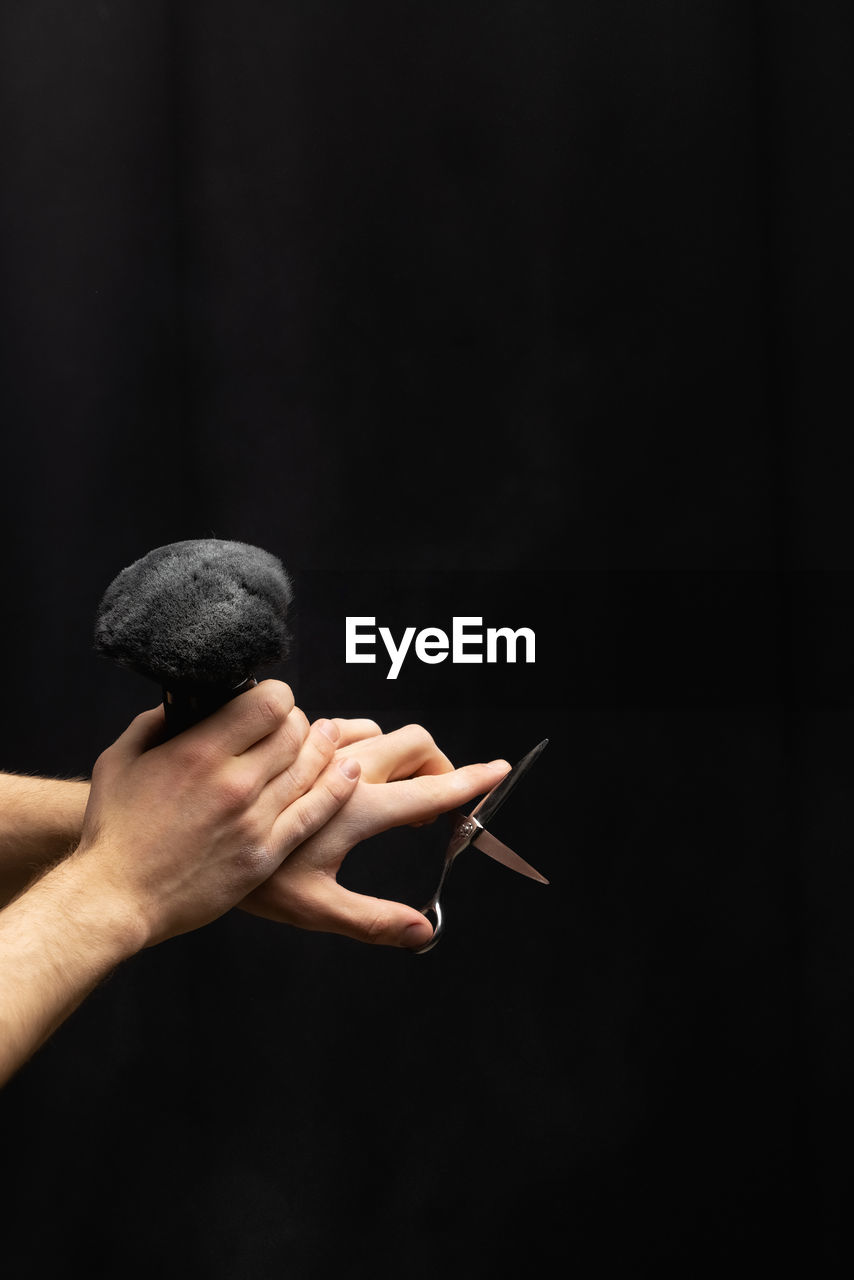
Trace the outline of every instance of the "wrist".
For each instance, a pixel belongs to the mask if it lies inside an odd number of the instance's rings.
[[[10,901],[42,872],[68,855],[80,838],[90,785],[84,781],[55,780],[0,773],[0,907]]]
[[[64,861],[43,877],[40,887],[52,897],[66,928],[77,935],[82,945],[91,951],[93,960],[100,966],[113,967],[144,948],[149,943],[149,932],[144,915],[129,893],[121,886],[116,886],[104,872],[99,860],[97,844],[79,847]]]

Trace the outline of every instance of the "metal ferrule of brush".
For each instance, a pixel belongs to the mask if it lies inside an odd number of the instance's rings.
[[[230,700],[256,686],[259,681],[251,674],[233,687],[221,685],[177,684],[170,688],[163,687],[163,700],[168,736],[173,737],[213,713]]]

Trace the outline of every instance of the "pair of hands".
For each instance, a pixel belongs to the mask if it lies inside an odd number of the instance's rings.
[[[269,679],[228,703],[213,716],[166,742],[162,708],[142,713],[96,763],[77,859],[86,860],[104,893],[121,902],[145,946],[204,925],[238,904],[249,912],[306,929],[339,933],[362,941],[415,948],[429,940],[433,929],[424,916],[411,906],[355,893],[338,884],[336,875],[348,851],[360,841],[397,825],[421,825],[491,789],[510,767],[506,760],[455,768],[424,728],[413,724],[386,734],[371,720],[322,720],[310,725],[287,685]]]

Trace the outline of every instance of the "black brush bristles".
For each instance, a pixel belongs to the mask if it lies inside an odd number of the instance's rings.
[[[256,668],[286,657],[290,638],[285,618],[293,596],[290,580],[280,561],[268,552],[241,542],[204,539],[178,542],[157,548],[121,571],[106,590],[97,613],[94,638],[96,652],[153,680],[177,697],[201,698],[209,709],[249,682]]]

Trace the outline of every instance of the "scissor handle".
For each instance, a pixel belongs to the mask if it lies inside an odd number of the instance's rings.
[[[445,857],[438,885],[431,899],[420,911],[434,924],[434,934],[422,947],[413,949],[413,954],[423,954],[432,949],[441,938],[444,920],[440,899],[445,882],[455,859],[468,845],[481,828],[479,823],[464,813],[458,811],[455,825]]]
[[[430,951],[439,941],[443,932],[444,919],[440,901],[436,898],[422,909],[422,913],[433,924],[434,932],[430,939],[420,947],[413,949],[413,954],[420,955]]]

